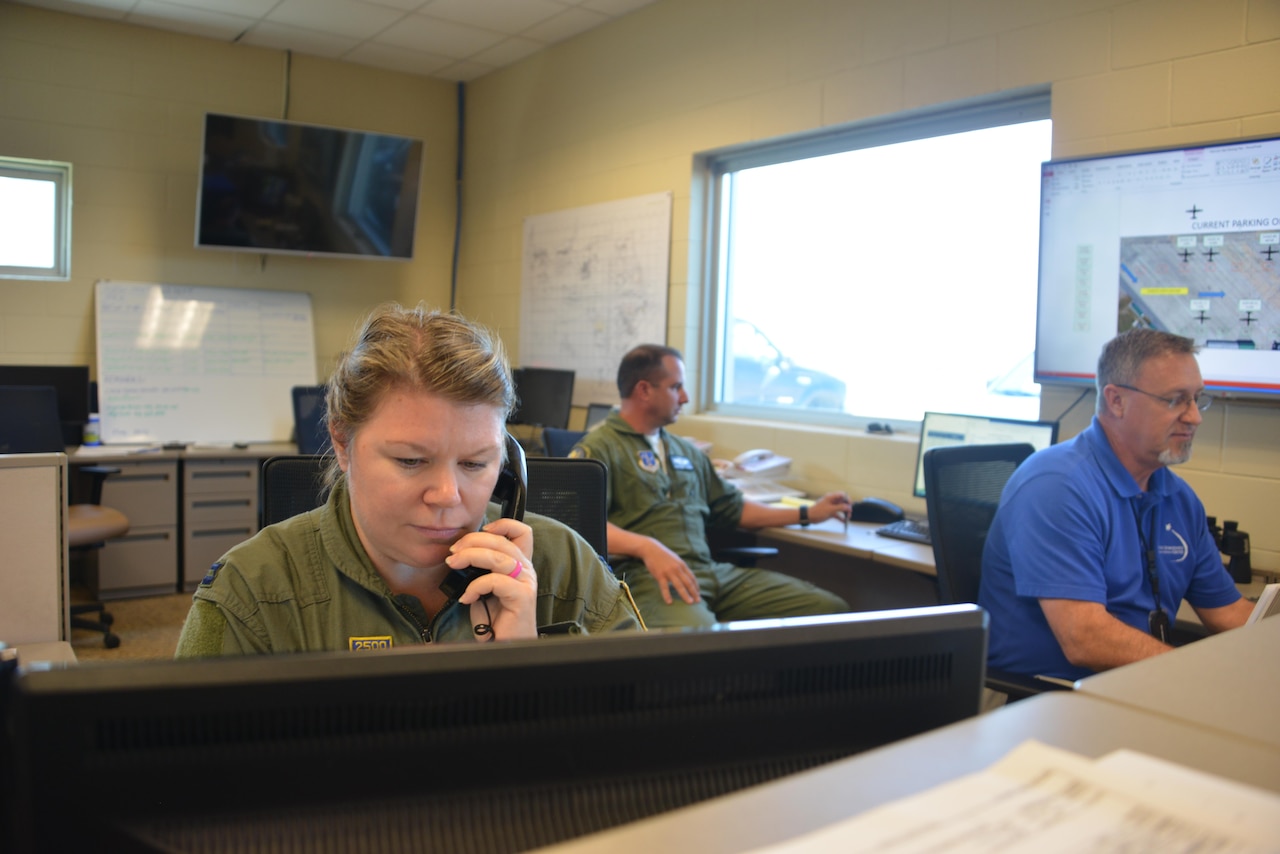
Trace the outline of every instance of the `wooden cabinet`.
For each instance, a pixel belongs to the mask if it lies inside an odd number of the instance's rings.
[[[179,534],[178,485],[179,460],[175,458],[149,458],[145,459],[112,460],[108,463],[122,470],[104,481],[101,503],[125,513],[131,523],[128,534],[104,544],[96,563],[97,568],[87,580],[94,595],[102,600],[175,592]]]
[[[183,526],[182,590],[194,590],[210,566],[229,549],[252,536],[258,529],[257,510],[260,458],[233,457],[186,459],[183,464]]]

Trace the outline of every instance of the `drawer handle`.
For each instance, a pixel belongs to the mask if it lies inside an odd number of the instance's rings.
[[[209,499],[207,500],[193,500],[192,505],[193,509],[199,508],[230,507],[236,506],[241,507],[250,507],[252,502],[248,499]]]
[[[113,542],[138,542],[152,540],[162,541],[170,538],[170,532],[158,532],[156,533],[128,533],[121,537],[114,540],[108,540],[104,545],[105,548],[109,548]]]
[[[152,473],[150,474],[122,474],[109,476],[104,483],[125,483],[123,482],[138,483],[152,481],[164,482],[169,480],[169,473]]]
[[[238,471],[192,471],[192,479],[215,479],[219,478],[226,479],[231,478],[246,479],[252,477],[252,471],[246,470]]]
[[[199,537],[224,536],[233,534],[247,537],[252,533],[251,529],[244,527],[238,527],[236,528],[193,531],[192,534],[193,539]]]

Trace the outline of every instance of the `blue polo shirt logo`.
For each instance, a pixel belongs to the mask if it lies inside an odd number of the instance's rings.
[[[1165,530],[1178,540],[1178,545],[1168,545],[1162,544],[1158,545],[1158,551],[1161,555],[1172,556],[1175,562],[1183,562],[1189,555],[1189,546],[1187,542],[1178,532],[1173,530],[1171,523],[1165,523]]]

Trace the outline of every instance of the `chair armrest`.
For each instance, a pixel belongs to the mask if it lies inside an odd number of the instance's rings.
[[[743,567],[753,567],[757,560],[778,556],[778,549],[774,547],[760,546],[730,546],[717,548],[713,552],[713,556],[717,559],[727,561]]]

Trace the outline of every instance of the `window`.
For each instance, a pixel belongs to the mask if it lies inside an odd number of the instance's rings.
[[[714,341],[706,350],[711,370],[703,385],[715,411],[838,423],[859,419],[919,421],[925,410],[1035,419],[1039,409],[1039,388],[1031,380],[1035,336],[1040,164],[1050,158],[1049,95],[1040,89],[982,101],[708,155],[702,161],[712,190]]]
[[[0,278],[47,279],[67,280],[70,275],[70,224],[71,164],[0,157]]]

